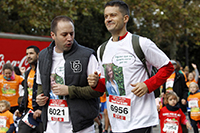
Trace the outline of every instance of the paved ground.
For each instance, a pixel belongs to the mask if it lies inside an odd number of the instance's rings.
[[[158,125],[156,127],[153,127],[153,133],[160,133],[160,126]],[[96,133],[99,133],[99,131],[98,131],[98,126],[97,123],[95,123],[95,127],[96,127]],[[101,120],[102,124],[105,124],[103,123],[104,122],[104,117],[102,117],[102,120]],[[188,133],[194,133],[193,130],[188,130],[189,132]],[[189,120],[188,116],[187,117],[188,120]],[[103,115],[102,115],[103,116]]]

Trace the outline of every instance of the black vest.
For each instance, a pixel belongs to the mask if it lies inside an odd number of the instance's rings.
[[[71,86],[72,85],[81,87],[86,86],[88,86],[87,77],[87,69],[90,56],[95,53],[93,50],[80,45],[74,40],[74,43],[70,51],[66,52],[63,53],[63,54],[65,61],[65,85]],[[92,125],[93,123],[94,118],[98,115],[98,99],[96,98],[87,100],[85,99],[81,99],[75,98],[70,100],[68,96],[66,96],[69,109],[70,117],[72,121],[73,131],[77,132],[88,127]],[[52,61],[53,47],[55,46],[55,42],[53,41],[50,45],[50,46],[40,52],[39,57],[39,68],[44,95],[48,96],[49,98],[50,86],[50,77],[51,73]],[[44,128],[46,131],[47,119],[47,108],[48,104],[46,104],[42,109],[42,119]]]

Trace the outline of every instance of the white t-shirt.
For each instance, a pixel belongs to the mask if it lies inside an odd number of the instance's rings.
[[[47,128],[45,132],[46,133],[56,133],[54,132],[63,133],[61,132],[73,133],[72,130],[72,124],[70,119],[69,118],[69,122],[65,122],[49,121],[47,123]],[[53,62],[52,67],[51,74],[55,74],[55,73],[60,76],[64,81],[64,65],[65,61],[63,55],[63,53],[56,53],[55,48],[54,46],[53,55]],[[89,60],[87,72],[88,75],[93,73],[98,70],[98,64],[95,56],[93,55],[91,55]],[[91,126],[76,133],[95,133],[94,126],[94,125]],[[41,84],[41,81],[39,69],[39,64],[38,62],[37,69],[37,78],[36,80],[37,84]],[[57,96],[51,92],[50,93],[50,97],[53,99],[57,99],[59,97]]]
[[[115,75],[115,80],[118,84],[119,87],[120,97],[125,97],[130,99],[131,103],[129,120],[123,120],[118,118],[114,118],[111,110],[116,111],[116,110],[109,105],[109,102],[107,102],[107,105],[109,118],[113,132],[125,132],[141,128],[157,125],[159,121],[158,120],[158,115],[156,107],[154,93],[146,94],[142,97],[138,97],[130,91],[134,88],[129,84],[133,84],[145,81],[148,77],[147,73],[142,63],[135,53],[132,44],[132,34],[128,33],[126,37],[120,41],[114,42],[112,40],[112,36],[109,40],[105,48],[104,53],[102,58],[102,62],[100,62],[102,78],[106,78],[105,73],[106,69],[106,65],[112,65]],[[140,37],[139,40],[140,45],[147,61],[146,63],[150,73],[152,65],[158,69],[165,65],[169,63],[168,57],[159,49],[157,47],[152,41],[144,37]],[[100,60],[99,55],[100,46],[97,51],[99,60]],[[106,101],[109,101],[109,97],[108,96]],[[118,110],[118,111],[122,111],[118,107]],[[123,105],[122,108],[123,110]]]
[[[24,96],[24,89],[22,85],[20,83],[19,88],[19,96]],[[24,78],[23,79],[25,78],[21,75],[20,77]]]

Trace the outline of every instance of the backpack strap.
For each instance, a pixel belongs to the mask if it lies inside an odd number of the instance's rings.
[[[135,52],[137,56],[143,64],[146,71],[150,79],[150,77],[151,77],[149,72],[147,68],[145,56],[143,52],[139,43],[139,36],[134,34],[132,36],[132,45]],[[100,48],[100,55],[99,53],[100,57],[101,62],[102,60],[103,52],[104,52],[106,45],[108,42],[109,41],[107,41],[103,43]],[[156,89],[154,92],[155,97],[159,97],[160,93],[160,89]]]
[[[147,68],[145,56],[140,46],[139,41],[139,36],[134,34],[132,34],[132,45],[135,52],[137,56],[143,64],[146,71],[147,71],[149,78],[151,77],[149,72]],[[106,44],[109,42],[107,41],[103,43],[100,48],[100,60],[102,61],[103,52],[104,52]]]
[[[106,44],[109,42],[107,41],[103,43],[100,48],[100,60],[102,61],[103,52],[104,52]]]
[[[134,51],[135,52],[137,56],[143,64],[145,69],[146,70],[149,77],[150,78],[151,77],[149,72],[147,68],[145,56],[143,52],[139,43],[139,36],[134,34],[132,36],[132,44]]]

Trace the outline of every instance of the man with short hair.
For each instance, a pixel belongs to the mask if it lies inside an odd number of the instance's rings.
[[[94,119],[98,116],[99,110],[99,104],[98,99],[103,93],[98,92],[93,90],[88,84],[87,80],[87,76],[97,70],[98,64],[95,55],[95,53],[92,49],[79,45],[74,38],[75,37],[75,33],[73,21],[67,16],[58,16],[53,19],[51,26],[51,36],[53,40],[51,44],[46,48],[40,52],[38,65],[37,70],[37,82],[39,87],[38,90],[37,102],[42,108],[42,118],[44,131],[47,133],[61,133],[65,132],[70,133],[74,132],[79,133],[95,133],[94,126]]]
[[[152,129],[152,126],[159,124],[157,111],[155,101],[154,93],[151,93],[155,90],[161,85],[163,84],[173,71],[173,66],[170,61],[168,57],[150,40],[144,37],[139,36],[139,44],[145,56],[147,67],[150,73],[153,65],[160,70],[153,77],[149,78],[146,70],[143,64],[137,56],[133,49],[132,38],[132,34],[128,32],[126,27],[129,19],[129,10],[128,6],[125,2],[116,0],[106,3],[104,10],[104,22],[106,27],[112,36],[108,41],[105,47],[104,52],[101,59],[100,49],[102,45],[98,48],[97,53],[98,58],[101,71],[101,77],[99,80],[99,75],[96,71],[94,74],[89,75],[88,80],[90,86],[94,88],[94,90],[101,92],[105,92],[105,83],[108,90],[107,85],[114,90],[119,89],[119,95],[113,95],[107,93],[107,107],[109,119],[113,132],[134,133],[150,133]],[[108,65],[113,67],[113,71],[112,71],[114,79],[117,85],[106,78],[110,74],[109,70],[106,74],[106,68]]]
[[[25,111],[25,115],[22,118],[19,123],[19,133],[28,133],[26,132],[35,133],[42,133],[42,123],[36,120],[40,119],[41,111],[41,109],[36,102],[37,87],[36,80],[36,72],[37,62],[39,55],[40,49],[36,46],[33,45],[26,48],[26,57],[27,61],[30,65],[30,68],[25,72],[24,87],[24,94],[23,99],[20,105],[19,104],[19,108],[15,113],[16,116],[21,117],[21,116]],[[29,121],[31,119],[37,122],[37,124],[32,126],[36,126],[35,127],[31,127],[30,125],[27,124],[33,124]],[[27,123],[25,119],[27,114],[28,118],[28,120],[29,122]],[[30,114],[30,110],[34,112],[32,112]],[[29,115],[32,114],[32,116]]]

